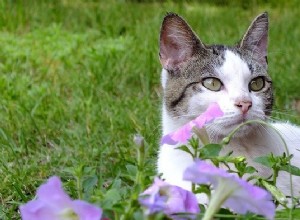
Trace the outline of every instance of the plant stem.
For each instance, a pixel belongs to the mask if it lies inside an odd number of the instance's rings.
[[[137,152],[137,158],[138,156],[137,163],[137,168],[138,166],[136,177],[136,181],[134,181],[142,187],[143,187],[143,177],[142,173],[144,162],[144,151],[142,149],[138,149]]]
[[[209,220],[213,219],[213,216],[218,212],[222,205],[226,200],[232,193],[234,191],[234,187],[233,186],[231,190],[228,190],[228,185],[227,187],[226,181],[222,181],[224,182],[220,182],[220,184],[215,191],[212,196],[208,207],[206,211],[202,220]]]
[[[278,176],[279,171],[276,167],[274,170],[273,168],[273,184],[276,185],[276,181]]]
[[[196,127],[192,127],[194,128],[192,129],[194,133],[195,133],[202,143],[204,145],[206,145],[210,143],[209,137],[205,128],[202,128],[200,129],[195,126]]]
[[[134,141],[136,145],[137,153],[137,171],[135,179],[134,187],[135,191],[137,188],[143,188],[144,186],[143,175],[142,171],[144,167],[145,153],[145,145],[143,137],[139,135],[137,135],[134,137]],[[126,207],[123,215],[121,215],[120,220],[122,220],[131,219],[134,210],[132,205],[133,203],[133,201],[137,200],[137,196],[138,197],[135,193],[133,193]]]
[[[195,194],[196,186],[193,182],[192,185],[192,192],[194,192]]]
[[[80,177],[76,177],[77,186],[78,196],[79,199],[83,199],[82,187],[81,178]]]
[[[223,139],[222,144],[229,144],[229,143],[231,139],[238,130],[243,126],[248,125],[246,124],[256,123],[264,125],[274,130],[281,140],[285,149],[286,153],[288,157],[290,156],[288,148],[286,143],[283,137],[279,131],[273,126],[272,125],[260,120],[252,120],[245,122],[236,127],[228,136]],[[289,165],[289,175],[290,189],[291,197],[293,198],[294,196],[293,189],[292,176],[291,172],[291,168]],[[289,219],[292,219],[292,209],[290,209],[290,213]],[[294,199],[292,199],[292,207],[296,206],[295,205],[295,203]]]

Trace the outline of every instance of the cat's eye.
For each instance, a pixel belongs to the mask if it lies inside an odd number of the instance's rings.
[[[219,79],[212,77],[208,77],[210,78],[206,78],[202,81],[202,85],[206,88],[212,91],[220,91],[222,87],[222,83]]]
[[[252,91],[256,92],[261,90],[263,89],[265,85],[265,81],[264,77],[260,76],[258,77],[257,77],[251,80],[251,82],[249,84],[249,90]]]

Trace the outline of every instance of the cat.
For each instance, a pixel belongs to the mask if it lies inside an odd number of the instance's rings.
[[[160,35],[160,61],[163,68],[161,78],[163,93],[162,116],[162,133],[165,135],[176,130],[199,115],[213,102],[217,102],[225,115],[219,118],[205,127],[212,143],[218,143],[242,122],[255,119],[267,121],[278,130],[287,144],[290,154],[293,154],[292,164],[300,168],[300,128],[287,122],[274,122],[270,119],[273,102],[273,94],[272,81],[267,71],[268,66],[267,55],[268,33],[269,26],[268,13],[264,12],[255,18],[240,41],[235,46],[217,45],[205,45],[182,17],[174,13],[168,13],[162,23]],[[259,175],[263,177],[269,177],[272,173],[270,169],[253,161],[254,158],[272,153],[276,155],[282,155],[285,150],[283,143],[276,132],[269,127],[261,124],[248,124],[238,131],[228,145],[225,145],[221,151],[222,156],[232,151],[234,156],[244,156],[249,164],[257,169]],[[184,170],[193,163],[192,157],[184,151],[175,149],[178,145],[173,146],[164,144],[159,149],[157,164],[157,170],[168,183],[179,186],[185,189],[191,190],[191,183],[186,181],[182,180]],[[280,171],[277,181],[277,187],[287,196],[291,195],[290,189],[289,174],[284,171]],[[293,191],[296,196],[300,196],[300,177],[293,175]]]

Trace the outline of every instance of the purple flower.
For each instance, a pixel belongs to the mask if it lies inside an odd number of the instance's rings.
[[[240,214],[244,214],[248,212],[252,212],[266,217],[269,219],[273,219],[275,214],[275,206],[273,202],[270,194],[265,190],[259,187],[253,185],[238,177],[234,174],[229,173],[221,169],[214,166],[203,161],[197,160],[192,166],[188,167],[184,173],[184,180],[188,180],[194,183],[199,184],[211,184],[212,188],[215,190],[212,196],[207,212],[209,212],[210,207],[213,207],[210,209],[218,209],[222,206],[230,209],[235,212]],[[214,213],[218,211],[219,210],[214,210]]]
[[[78,200],[73,200],[63,191],[62,184],[59,178],[53,175],[48,181],[48,182],[40,186],[37,192],[37,199],[30,201],[26,204],[20,206],[20,209],[22,220],[81,220],[99,220],[102,215],[102,210],[84,201]]]
[[[197,200],[195,196],[192,192],[185,190],[177,186],[171,185],[163,181],[156,177],[152,186],[151,186],[140,195],[139,199],[139,203],[145,207],[146,207],[146,214],[149,215],[159,212],[162,212],[167,215],[173,219],[182,219],[179,215],[177,216],[173,214],[180,213],[189,213],[196,214],[200,212]],[[194,217],[191,214],[190,218]]]
[[[195,119],[186,124],[177,130],[162,137],[161,141],[161,145],[165,144],[174,145],[178,143],[186,144],[185,143],[191,138],[192,134],[192,128],[195,126],[199,128],[201,128],[206,124],[214,120],[215,118],[220,117],[224,114],[217,103],[213,103],[211,104],[210,104],[206,111],[199,116]]]

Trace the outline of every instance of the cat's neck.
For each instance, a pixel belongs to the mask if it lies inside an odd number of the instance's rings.
[[[179,118],[177,119],[172,118],[168,113],[166,109],[165,105],[163,105],[162,112],[162,131],[163,135],[166,135],[178,129],[184,125],[184,124],[188,122],[184,120]]]

